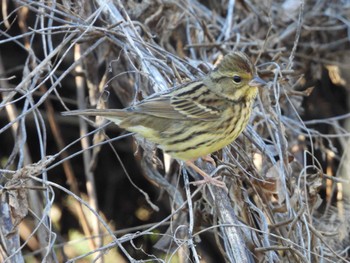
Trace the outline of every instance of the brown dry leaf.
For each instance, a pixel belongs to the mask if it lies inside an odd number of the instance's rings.
[[[42,173],[43,169],[49,165],[54,159],[52,156],[48,156],[40,161],[36,163],[28,165],[17,171],[13,175],[11,179],[6,183],[4,188],[8,195],[8,202],[11,208],[12,214],[14,221],[14,228],[18,226],[18,225],[28,213],[28,201],[27,197],[28,187],[32,186],[29,182],[29,177],[37,175]]]
[[[9,204],[12,209],[11,208],[12,214],[12,216],[14,220],[14,227],[15,229],[18,225],[28,213],[28,208],[27,191],[25,187],[25,185],[22,186],[24,187],[18,187],[20,188],[16,190],[12,190],[8,191],[9,200]]]
[[[342,74],[340,69],[339,66],[335,65],[326,65],[326,69],[328,70],[329,77],[331,80],[333,84],[341,86],[345,86],[347,84],[346,80],[342,77]]]
[[[39,161],[39,162],[27,165],[22,168],[14,173],[12,178],[9,183],[12,182],[14,182],[14,180],[22,178],[27,178],[31,176],[35,176],[41,173],[44,169],[45,168],[54,161],[55,157],[51,156],[46,156],[46,157]],[[17,184],[17,182],[14,183]]]
[[[281,204],[284,202],[285,198],[285,194],[281,186],[281,179],[279,174],[280,168],[280,161],[278,161],[275,165],[269,168],[266,174],[264,182],[260,182],[259,184],[264,191],[274,195],[278,198],[277,199],[278,203]]]

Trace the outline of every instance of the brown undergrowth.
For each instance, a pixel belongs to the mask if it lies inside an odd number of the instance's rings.
[[[104,262],[147,261],[162,262],[348,262],[348,235],[349,113],[349,43],[350,5],[345,1],[231,1],[176,1],[172,0],[110,1],[47,1],[13,0],[2,2],[2,14],[0,48],[0,138],[1,142],[0,197],[0,257],[2,262],[89,262],[93,260]],[[230,50],[244,50],[257,65],[260,76],[269,83],[260,93],[248,128],[232,145],[213,155],[215,166],[199,159],[196,164],[213,176],[219,176],[226,185],[227,190],[210,185],[196,187],[191,184],[197,175],[162,153],[147,141],[134,137],[102,119],[63,117],[60,113],[65,110],[91,108],[122,108],[158,91],[164,90],[207,73]]]

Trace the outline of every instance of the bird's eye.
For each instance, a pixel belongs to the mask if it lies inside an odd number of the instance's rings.
[[[236,75],[233,77],[233,81],[236,83],[240,83],[242,79],[240,76]]]

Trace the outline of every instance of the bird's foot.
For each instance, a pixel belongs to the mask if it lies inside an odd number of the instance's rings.
[[[227,189],[225,183],[219,179],[219,176],[213,177],[209,176],[207,173],[202,170],[191,161],[187,161],[186,164],[187,166],[192,168],[195,171],[200,174],[203,178],[202,180],[198,180],[194,182],[192,182],[192,184],[197,186],[203,184],[211,184],[219,187],[225,189]]]
[[[194,182],[192,182],[190,183],[196,186],[199,186],[203,184],[209,184],[222,188],[226,190],[226,184],[222,181],[220,180],[220,176],[212,177],[208,175],[206,176],[204,176],[202,180],[198,180]]]

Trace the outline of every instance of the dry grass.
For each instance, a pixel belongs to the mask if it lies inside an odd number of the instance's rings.
[[[331,105],[328,109],[318,99],[303,101],[321,87],[320,81],[328,72],[330,80],[326,89],[348,85],[350,4],[345,1],[193,1],[156,0],[157,1],[2,1],[0,80],[1,159],[0,260],[5,262],[88,262],[93,260],[107,262],[146,260],[153,262],[348,262],[348,193],[342,189],[348,187],[349,133],[346,127],[350,115],[332,109],[341,107],[339,101],[325,100]],[[60,111],[84,108],[123,107],[153,93],[206,73],[224,54],[232,50],[244,50],[257,64],[260,74],[269,84],[260,94],[249,127],[237,141],[216,154],[217,167],[199,160],[200,167],[215,176],[221,176],[229,191],[214,186],[193,187],[189,184],[196,176],[175,161],[170,161],[146,141],[137,138],[137,148],[130,143],[130,136],[100,119],[94,121],[60,116]],[[117,178],[126,172],[130,181],[119,195],[110,190],[106,176]],[[112,203],[107,207],[123,207],[123,200],[136,198],[130,214],[122,214],[125,207],[113,215],[103,208],[106,203]],[[98,166],[109,150],[110,167]],[[140,220],[124,229],[127,220],[136,216]],[[320,114],[306,117],[309,108]],[[78,223],[65,225],[65,216]],[[137,184],[143,175],[149,182]],[[128,137],[129,139],[115,145],[115,141]],[[117,196],[118,203],[107,196]]]

